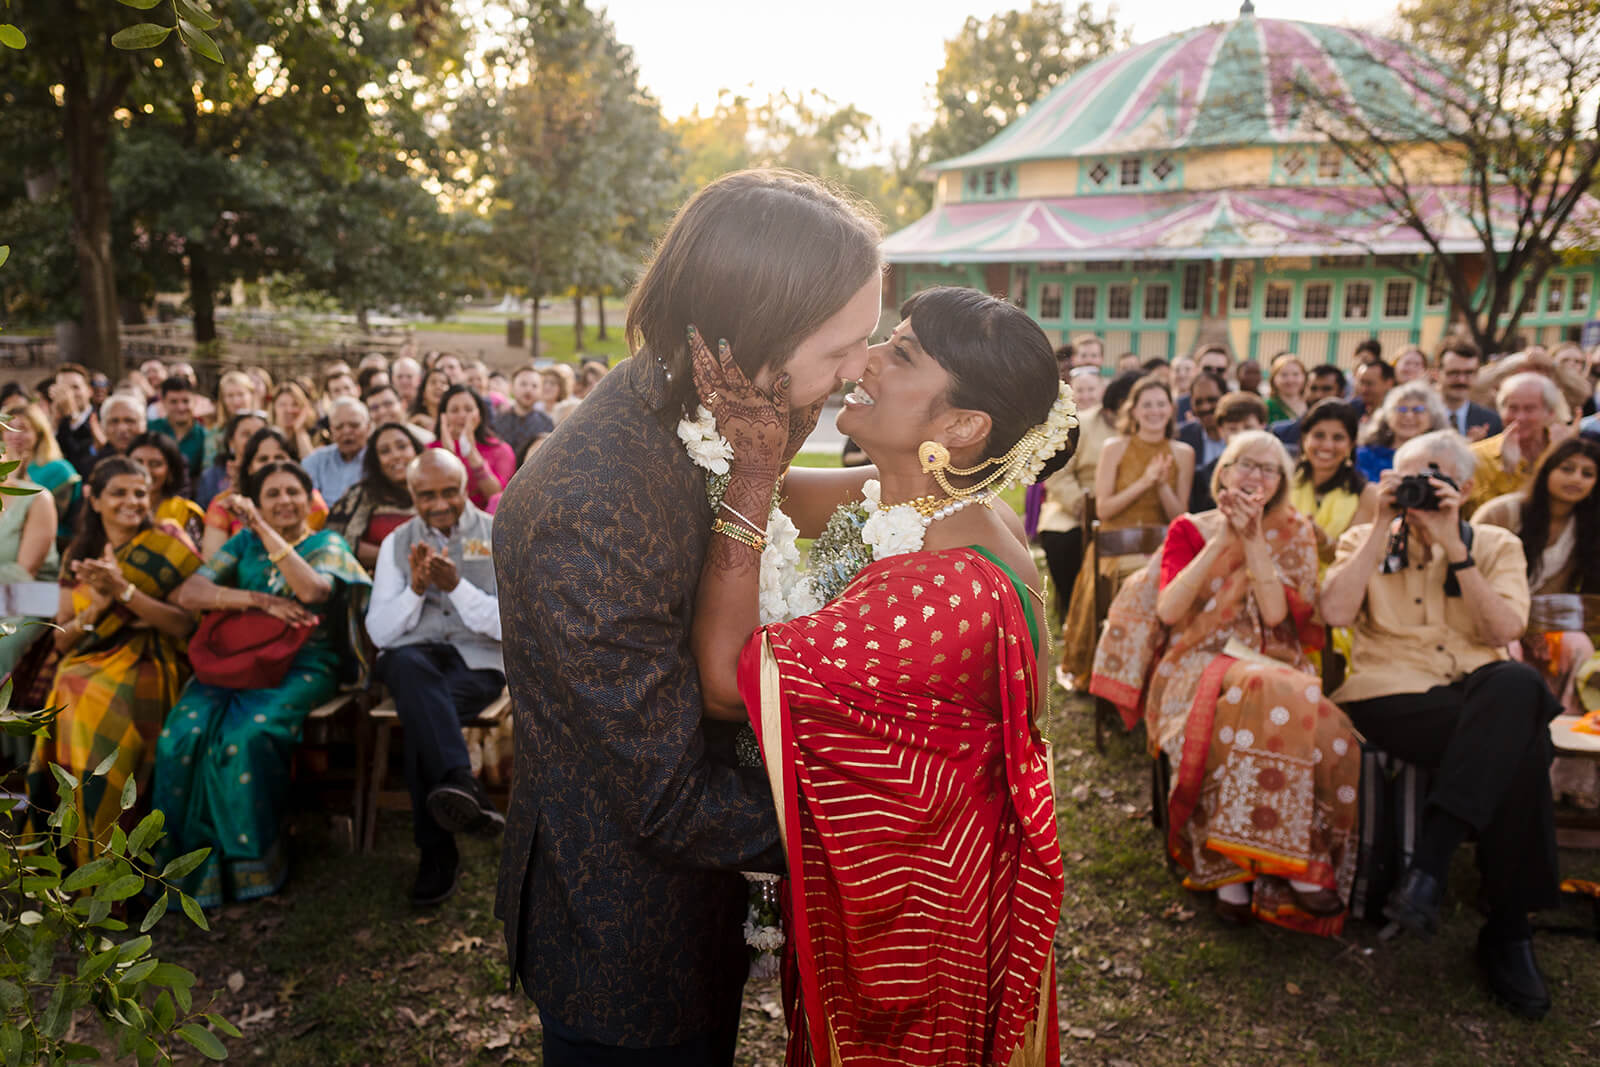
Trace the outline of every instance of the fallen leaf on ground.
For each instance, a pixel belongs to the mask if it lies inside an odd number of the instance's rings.
[[[420,1031],[438,1014],[438,1009],[429,1010],[420,1017],[408,1006],[401,1006],[396,1009],[396,1014],[404,1018]]]
[[[1070,1037],[1081,1040],[1092,1040],[1096,1038],[1097,1034],[1095,1030],[1081,1027],[1069,1027],[1068,1032]]]
[[[245,978],[241,971],[232,971],[227,977],[226,984],[230,992],[237,993],[241,991],[245,983]]]
[[[1290,981],[1285,983],[1285,992],[1292,996],[1300,996],[1303,990],[1295,983]]]
[[[273,1007],[266,1007],[252,1011],[247,1007],[245,1013],[233,1020],[238,1027],[244,1028],[268,1022],[275,1018],[277,1009]]]

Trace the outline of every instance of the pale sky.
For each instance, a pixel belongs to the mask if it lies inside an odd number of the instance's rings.
[[[874,117],[886,142],[904,142],[909,125],[928,122],[931,86],[943,61],[945,40],[956,35],[969,14],[983,19],[1000,12],[1028,7],[1028,0],[800,0],[591,0],[594,7],[607,9],[620,40],[633,48],[644,85],[658,99],[670,119],[699,108],[709,113],[721,87],[763,99],[771,91],[818,89],[842,104],[853,104]],[[1207,23],[1237,18],[1239,0],[1122,0],[1117,6],[1119,23],[1132,29],[1135,43]],[[1394,21],[1397,0],[1345,0],[1331,7],[1325,22],[1382,30]],[[1256,0],[1258,17],[1304,18],[1304,5],[1281,0]]]

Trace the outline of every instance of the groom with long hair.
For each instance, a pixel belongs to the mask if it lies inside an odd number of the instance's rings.
[[[791,408],[791,448],[799,448],[839,379],[859,376],[881,311],[879,229],[866,213],[811,178],[774,170],[728,174],[697,194],[679,213],[632,298],[626,327],[633,356],[612,372],[538,450],[507,487],[496,515],[494,549],[516,736],[515,775],[498,887],[497,914],[504,922],[512,972],[541,1012],[546,1067],[577,1064],[726,1065],[733,1062],[748,955],[742,932],[747,888],[738,870],[783,870],[778,828],[765,771],[737,767],[729,725],[702,721],[702,698],[689,640],[695,594],[713,521],[705,472],[691,460],[676,429],[698,406],[689,359],[688,329],[729,344],[746,375],[769,390],[783,378]]]

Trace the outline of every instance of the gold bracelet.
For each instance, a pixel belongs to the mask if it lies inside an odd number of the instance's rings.
[[[293,546],[285,544],[285,546],[277,552],[269,554],[268,558],[269,562],[275,565],[293,551]]]
[[[759,553],[763,552],[766,546],[766,538],[751,531],[742,526],[726,522],[720,518],[716,518],[713,523],[711,529],[714,534],[720,534],[747,546]]]

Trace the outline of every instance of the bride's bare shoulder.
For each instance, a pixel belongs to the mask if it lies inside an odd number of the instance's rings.
[[[997,501],[992,509],[972,505],[930,526],[924,540],[924,548],[932,552],[964,547],[981,547],[1001,561],[1034,590],[1041,588],[1038,572],[1023,532],[1021,520],[1009,506]]]

